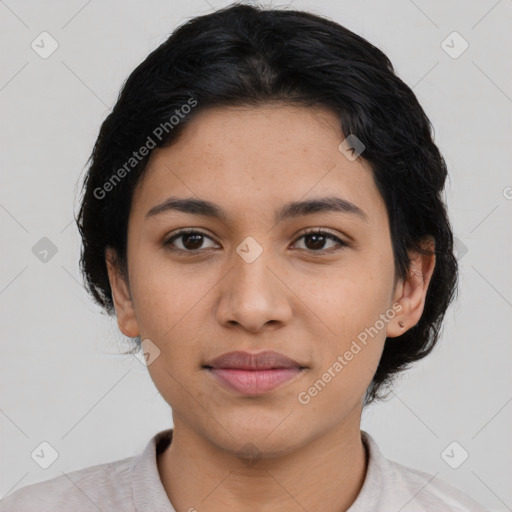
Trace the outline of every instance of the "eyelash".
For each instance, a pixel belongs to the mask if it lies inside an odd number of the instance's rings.
[[[167,247],[171,251],[180,255],[187,256],[192,256],[198,254],[201,249],[193,250],[185,250],[172,247],[172,243],[178,238],[184,235],[202,235],[212,240],[210,236],[203,232],[198,230],[185,229],[177,232],[163,242],[163,245]],[[334,241],[343,248],[344,247],[350,247],[350,244],[342,240],[328,231],[323,230],[316,228],[311,228],[304,232],[295,240],[294,244],[303,237],[310,235],[321,235],[330,240]],[[316,255],[322,255],[331,253],[335,251],[325,249],[314,251],[316,250],[300,249],[308,251]]]

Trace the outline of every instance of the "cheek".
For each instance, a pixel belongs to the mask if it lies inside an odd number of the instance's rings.
[[[326,292],[322,293],[318,290],[308,295],[311,301],[307,305],[314,311],[319,311],[322,320],[329,328],[328,336],[319,336],[316,345],[316,365],[309,379],[305,380],[302,397],[298,397],[301,404],[311,403],[313,411],[324,411],[327,407],[339,412],[339,420],[347,410],[359,404],[374,375],[381,356],[386,338],[386,323],[382,320],[389,308],[387,301],[389,289],[372,274],[361,272],[356,276],[352,275],[332,283]]]
[[[190,393],[198,387],[194,384],[196,378],[200,378],[201,371],[198,367],[204,354],[202,350],[206,339],[209,343],[213,343],[205,331],[205,307],[207,307],[208,295],[217,280],[205,274],[193,276],[192,265],[184,271],[184,267],[158,264],[154,260],[152,265],[139,265],[133,284],[133,295],[138,298],[135,308],[141,339],[149,339],[157,348],[158,356],[147,368],[156,387],[168,403],[179,404],[184,400],[184,407],[190,402]]]
[[[359,254],[352,262],[344,262],[343,266],[331,268],[314,276],[305,276],[297,274],[294,280],[294,287],[305,304],[329,329],[330,334],[337,338],[347,339],[356,336],[361,330],[374,324],[380,314],[385,312],[389,306],[389,299],[392,289],[393,271],[377,261],[369,261]]]
[[[303,293],[308,306],[320,319],[328,328],[326,336],[320,336],[317,344],[318,352],[318,366],[310,382],[320,379],[319,388],[326,384],[330,391],[322,392],[324,399],[328,394],[332,399],[347,398],[354,392],[356,397],[364,392],[371,381],[381,356],[386,336],[386,324],[393,319],[394,311],[390,308],[389,299],[393,275],[388,266],[374,258],[372,262],[360,257],[358,262],[330,274],[329,279],[303,282]]]
[[[169,263],[165,258],[160,257],[156,258],[144,257],[143,253],[133,259],[131,283],[138,325],[141,331],[146,337],[158,339],[163,343],[170,337],[174,336],[173,332],[180,328],[184,324],[190,327],[190,323],[194,316],[194,309],[200,307],[201,301],[207,294],[214,281],[205,273],[200,279],[193,273],[192,266],[187,267]]]

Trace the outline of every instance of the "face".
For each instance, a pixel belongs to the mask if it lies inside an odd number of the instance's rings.
[[[421,317],[426,287],[396,279],[386,206],[376,187],[369,165],[361,158],[349,159],[338,148],[343,138],[338,117],[326,109],[270,105],[266,107],[210,109],[199,112],[173,146],[155,150],[134,193],[128,228],[128,277],[123,280],[107,258],[119,327],[125,335],[142,337],[150,355],[148,369],[156,387],[173,410],[174,419],[223,450],[234,453],[249,440],[269,456],[305,446],[329,431],[359,426],[363,397],[377,367],[386,339],[405,332],[396,323],[401,319],[409,329]],[[204,365],[213,358],[232,351],[260,352],[274,350],[300,363],[304,367],[291,378],[265,393],[242,393],[223,384]],[[209,201],[224,215],[219,218],[202,211],[160,207],[170,198]],[[287,210],[288,214],[277,216],[290,203],[326,199],[331,198],[330,207]],[[433,268],[433,262],[411,254],[416,270],[428,274]]]

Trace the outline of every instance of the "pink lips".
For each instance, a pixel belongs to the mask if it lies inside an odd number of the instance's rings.
[[[290,380],[305,368],[299,363],[277,352],[271,351],[266,351],[254,354],[240,351],[236,351],[224,354],[217,358],[208,362],[204,365],[217,381],[231,389],[247,395],[258,395],[269,391]]]

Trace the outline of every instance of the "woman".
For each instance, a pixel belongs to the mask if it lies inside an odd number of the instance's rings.
[[[432,476],[385,459],[370,435],[360,429],[362,408],[384,396],[394,376],[431,352],[438,338],[442,320],[456,290],[457,264],[453,254],[453,235],[441,195],[447,173],[445,163],[431,137],[430,123],[411,90],[396,76],[387,57],[370,43],[332,21],[305,12],[270,10],[238,4],[192,20],[178,29],[130,75],[114,108],[102,126],[92,155],[77,223],[83,240],[81,265],[91,296],[110,313],[115,312],[120,331],[134,340],[134,350],[142,349],[154,385],[172,408],[174,427],[156,434],[139,456],[90,467],[18,490],[1,502],[0,511],[109,510],[138,511],[312,510],[341,511],[483,511],[471,498]]]

